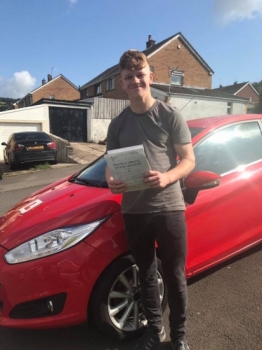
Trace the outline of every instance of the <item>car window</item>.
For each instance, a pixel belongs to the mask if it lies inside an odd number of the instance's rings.
[[[36,140],[43,140],[50,141],[50,137],[47,134],[43,133],[38,132],[34,133],[19,133],[15,134],[15,140],[18,141],[22,141],[29,140],[27,141]]]
[[[86,180],[93,181],[102,182],[106,182],[105,172],[106,166],[106,162],[104,158],[102,157],[101,157],[88,167],[81,173],[77,176],[79,177]]]
[[[222,129],[212,134],[202,142],[195,147],[194,151],[196,159],[196,166],[194,171],[203,170],[212,171],[221,174],[231,171],[241,165],[246,165],[255,161],[262,159],[262,137],[260,128],[258,122],[246,122],[233,125]]]

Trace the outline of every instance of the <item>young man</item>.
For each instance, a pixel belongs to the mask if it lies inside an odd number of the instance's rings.
[[[144,174],[144,182],[149,185],[148,189],[125,193],[126,184],[118,180],[114,180],[107,167],[106,172],[107,183],[112,193],[116,194],[123,193],[122,210],[128,243],[139,269],[142,302],[148,323],[148,329],[132,350],[148,350],[164,340],[166,336],[162,321],[162,317],[158,286],[155,241],[157,242],[164,275],[168,290],[168,300],[170,311],[170,333],[172,350],[184,350],[188,348],[185,342],[185,329],[187,305],[187,285],[185,277],[186,242],[186,228],[184,214],[185,206],[179,180],[188,174],[194,167],[195,162],[190,135],[186,122],[177,110],[166,104],[156,100],[151,96],[150,85],[153,81],[153,74],[150,70],[145,54],[134,50],[129,50],[123,54],[120,60],[121,86],[130,99],[130,106],[123,110],[110,124],[107,137],[107,150],[143,144],[150,166],[151,170]],[[177,165],[177,154],[180,160]]]

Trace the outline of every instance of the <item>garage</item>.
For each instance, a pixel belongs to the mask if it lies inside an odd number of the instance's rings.
[[[82,109],[66,107],[53,107],[49,106],[49,114],[50,132],[55,135],[67,140],[71,142],[87,142],[87,109]]]
[[[40,123],[21,123],[13,122],[15,123],[9,122],[0,122],[0,145],[1,149],[0,154],[0,161],[3,161],[3,154],[2,149],[3,151],[4,146],[1,145],[2,142],[7,142],[9,138],[10,135],[16,132],[27,131],[42,131],[42,124]]]

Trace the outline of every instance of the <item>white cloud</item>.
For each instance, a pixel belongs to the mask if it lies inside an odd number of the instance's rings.
[[[225,25],[230,22],[239,20],[252,19],[258,17],[262,17],[262,0],[214,0],[214,11],[218,21],[220,24]]]
[[[28,93],[33,90],[34,87],[36,82],[36,78],[32,77],[28,71],[22,71],[20,72],[15,72],[12,78],[6,79],[2,77],[0,77],[0,97],[19,98],[23,97],[24,96]]]

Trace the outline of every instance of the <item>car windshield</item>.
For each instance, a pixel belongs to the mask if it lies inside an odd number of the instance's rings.
[[[16,141],[27,140],[29,141],[34,140],[43,140],[50,141],[50,137],[47,134],[39,132],[32,133],[28,133],[24,132],[23,133],[19,133],[15,134],[15,139]]]
[[[191,134],[191,138],[192,138],[202,131],[203,129],[204,128],[189,127],[189,129]]]
[[[105,175],[106,162],[103,156],[102,156],[82,171],[68,181],[74,182],[80,184],[97,187],[108,188]]]
[[[72,178],[69,180],[72,182],[85,185],[106,188],[108,188],[105,175],[106,162],[103,156],[96,160],[89,166]],[[189,128],[191,133],[192,138],[197,134],[203,130],[202,128]]]

